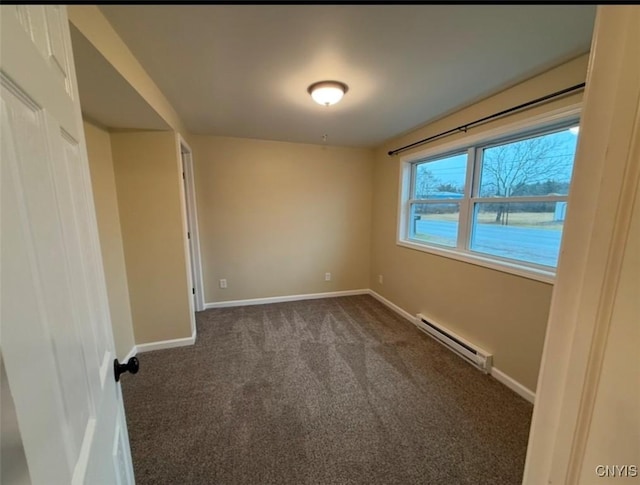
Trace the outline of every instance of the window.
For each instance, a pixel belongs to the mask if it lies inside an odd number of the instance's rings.
[[[579,128],[576,114],[572,118],[509,132],[475,139],[435,151],[426,152],[403,161],[402,183],[398,244],[548,281],[554,276],[558,258]]]

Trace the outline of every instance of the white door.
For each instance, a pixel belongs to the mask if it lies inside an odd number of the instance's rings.
[[[0,266],[1,270],[0,344],[32,484],[130,484],[134,481],[120,388],[115,382],[113,369],[114,349],[77,88],[65,6],[5,6],[0,6],[1,154],[1,172]]]

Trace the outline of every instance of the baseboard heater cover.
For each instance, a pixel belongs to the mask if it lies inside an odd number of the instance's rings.
[[[491,371],[492,363],[492,355],[465,340],[441,325],[426,317],[422,314],[417,314],[416,323],[417,327],[473,365],[488,375]]]

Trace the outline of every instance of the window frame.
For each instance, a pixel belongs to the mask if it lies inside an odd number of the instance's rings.
[[[454,141],[431,148],[411,153],[400,157],[399,195],[396,245],[433,254],[548,283],[555,282],[556,269],[533,263],[521,262],[487,254],[471,251],[470,247],[472,234],[474,205],[479,203],[549,201],[567,201],[568,195],[557,196],[495,197],[478,197],[482,163],[481,156],[484,149],[499,145],[533,137],[575,123],[579,123],[582,103],[575,103],[568,106],[508,123],[503,126],[462,137]],[[451,247],[423,242],[412,238],[412,229],[410,221],[412,204],[428,202],[436,203],[433,199],[411,199],[417,166],[428,159],[434,160],[463,153],[467,151],[467,170],[463,197],[459,199],[438,199],[437,203],[456,203],[460,204],[458,224],[457,247]],[[562,240],[559,251],[562,252]]]

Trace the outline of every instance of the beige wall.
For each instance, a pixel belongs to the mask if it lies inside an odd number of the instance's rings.
[[[372,150],[222,137],[191,135],[190,142],[194,158],[200,237],[206,302],[212,302],[368,288],[371,211]],[[228,280],[228,289],[220,289],[218,282],[222,277]],[[325,272],[332,272],[332,280],[327,283],[324,279]]]
[[[584,55],[570,62],[403,136],[390,141],[376,150],[374,170],[371,273],[370,284],[372,289],[412,314],[424,311],[462,336],[493,353],[495,367],[530,389],[535,391],[553,285],[402,247],[396,245],[400,157],[388,157],[387,152],[398,147],[549,93],[585,81],[588,56]],[[578,93],[534,109],[469,130],[473,134],[579,101],[582,95]],[[451,142],[462,135],[456,135],[428,146]],[[384,276],[384,285],[377,283],[380,273]]]
[[[190,310],[191,288],[187,272],[188,256],[183,238],[186,223],[183,216],[181,171],[176,132],[127,132],[111,134],[118,202],[131,311],[136,344],[187,337],[192,335],[193,314]],[[184,124],[175,110],[98,8],[94,5],[76,6],[71,5],[67,9],[69,20],[116,70],[173,129],[186,135]],[[119,354],[121,345],[118,341],[118,320],[114,317],[114,331]],[[126,285],[119,284],[118,292],[126,291]],[[102,137],[98,143],[102,146],[106,138]]]
[[[117,356],[122,360],[131,350],[135,344],[133,329],[121,229],[109,132],[85,121],[84,127],[96,214],[111,317]]]
[[[182,188],[181,165],[176,132],[120,132],[111,134],[111,140],[127,274],[134,330],[137,344],[188,337],[192,336],[191,325],[193,315],[190,310],[191,286],[187,278],[187,260],[185,256],[185,237],[181,195]]]
[[[142,66],[96,5],[68,5],[67,12],[69,20],[91,43],[118,72],[173,129],[184,134],[186,130],[182,121],[173,107]]]

